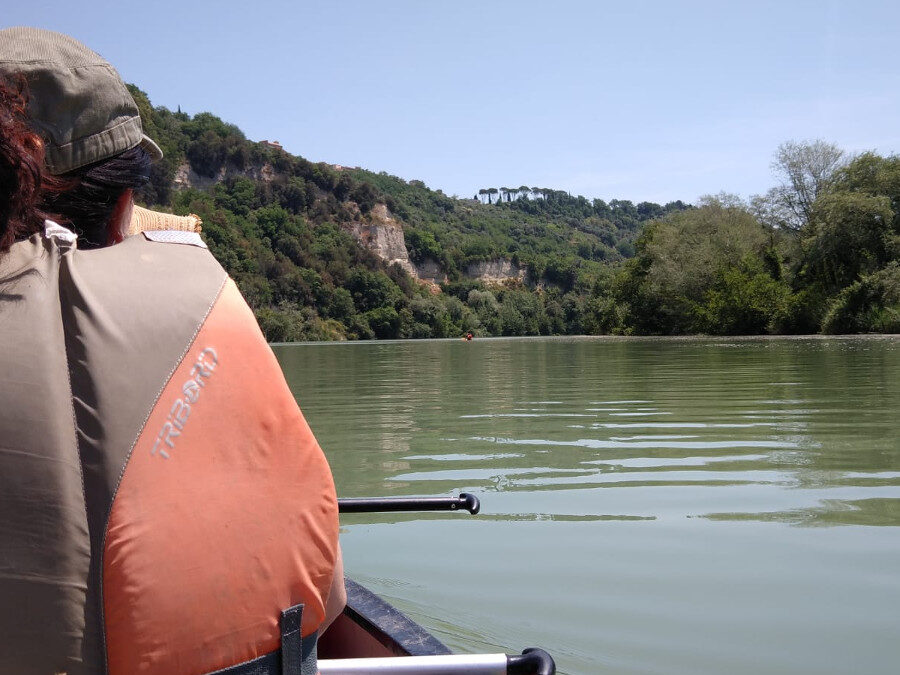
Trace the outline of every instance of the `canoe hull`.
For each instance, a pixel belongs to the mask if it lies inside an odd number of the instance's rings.
[[[343,612],[319,639],[318,646],[319,659],[360,658],[370,658],[400,656],[429,656],[451,654],[450,650],[430,633],[386,602],[364,587],[350,579],[346,579],[347,605]]]

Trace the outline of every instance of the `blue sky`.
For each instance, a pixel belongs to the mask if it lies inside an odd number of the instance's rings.
[[[209,111],[239,126],[251,140],[277,139],[290,151],[312,160],[356,166],[420,180],[447,193],[470,197],[481,187],[526,185],[562,189],[592,197],[668,202],[726,190],[746,197],[772,186],[770,159],[781,141],[821,138],[852,151],[874,149],[886,155],[900,151],[900,2],[834,0],[782,2],[640,1],[409,1],[229,2],[33,2],[4,3],[1,25],[32,25],[70,33],[109,59],[128,81],[138,84],[155,104],[192,113]]]

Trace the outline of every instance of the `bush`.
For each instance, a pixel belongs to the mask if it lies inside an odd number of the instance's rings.
[[[828,333],[854,333],[871,332],[900,333],[900,263],[894,261],[886,268],[863,278],[842,290],[830,305],[823,321],[822,331]]]
[[[432,232],[427,230],[411,229],[407,229],[404,234],[407,250],[411,259],[417,263],[421,263],[428,259],[439,261],[443,258],[443,251]]]
[[[357,268],[352,270],[347,280],[347,288],[351,293],[357,312],[366,312],[380,308],[393,308],[403,295],[401,290],[385,273],[378,271],[374,272],[364,269]]]
[[[393,307],[380,306],[365,313],[364,317],[368,325],[376,337],[380,339],[391,339],[400,337],[401,317]]]
[[[762,270],[762,263],[758,258],[749,257],[739,267],[729,267],[720,271],[712,286],[706,293],[702,303],[693,306],[696,319],[695,330],[706,333],[727,335],[742,334],[763,334],[770,331],[774,323],[788,305],[790,290],[785,284],[774,279]]]

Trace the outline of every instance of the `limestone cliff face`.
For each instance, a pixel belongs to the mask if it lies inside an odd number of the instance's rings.
[[[415,274],[415,269],[409,258],[405,243],[402,227],[399,223],[376,223],[354,222],[346,225],[347,229],[351,232],[360,244],[373,252],[389,264],[396,263],[411,274]]]
[[[445,283],[447,282],[447,276],[438,263],[430,258],[426,258],[423,262],[414,265],[417,277],[421,280],[434,285]]]
[[[513,281],[526,282],[527,274],[527,268],[505,259],[496,259],[497,260],[484,261],[471,264],[466,268],[465,273],[468,277],[478,279],[486,283],[502,283],[508,281]]]
[[[371,211],[367,221],[353,222],[346,226],[359,243],[373,252],[389,264],[397,264],[415,278],[432,286],[446,282],[446,275],[436,262],[429,260],[420,265],[416,265],[410,260],[405,241],[402,225],[394,219],[384,204],[376,204]]]

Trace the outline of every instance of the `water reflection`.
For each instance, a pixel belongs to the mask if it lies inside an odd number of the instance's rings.
[[[752,520],[767,522],[780,522],[793,525],[818,526],[851,525],[880,526],[896,526],[900,521],[900,498],[870,498],[866,499],[848,500],[824,499],[819,506],[802,509],[761,513],[712,513],[702,516],[711,520],[729,521]]]
[[[512,490],[583,489],[591,487],[775,485],[803,493],[809,509],[830,512],[828,489],[856,487],[858,502],[866,499],[865,489],[900,487],[896,413],[900,408],[897,340],[830,340],[648,341],[597,340],[436,342],[288,347],[277,350],[295,391],[331,459],[343,495],[391,494],[429,494],[464,489]],[[682,512],[683,517],[710,513],[707,493]],[[769,511],[743,513],[768,519]],[[873,518],[883,524],[887,516],[880,510]]]
[[[866,658],[872,672],[888,672],[900,657],[896,640],[880,639],[900,599],[896,577],[883,572],[900,566],[900,539],[889,529],[900,525],[900,338],[775,340],[490,340],[283,347],[275,349],[293,389],[330,460],[342,496],[433,495],[472,491],[482,495],[482,514],[476,520],[453,514],[388,514],[342,518],[348,564],[357,575],[435,629],[452,646],[469,649],[547,644],[560,655],[561,672],[841,672]],[[540,588],[560,625],[522,621],[529,609],[503,589]],[[453,564],[453,551],[477,555],[480,564],[470,574]],[[842,614],[829,611],[821,586],[842,597]],[[445,608],[439,619],[429,605]]]

